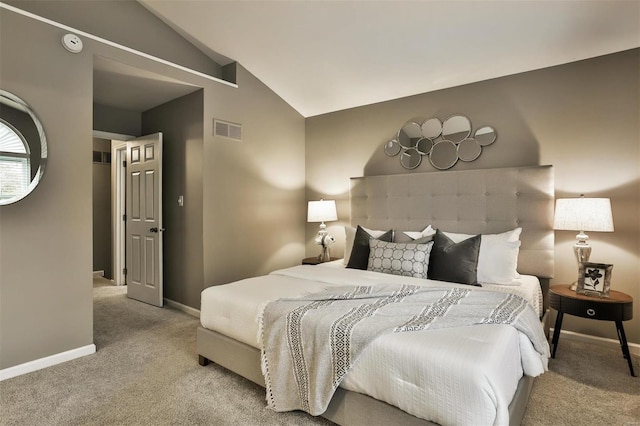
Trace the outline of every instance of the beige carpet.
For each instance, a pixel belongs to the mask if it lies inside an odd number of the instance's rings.
[[[0,383],[0,425],[328,425],[327,421],[300,413],[275,413],[265,408],[264,389],[213,364],[203,368],[198,365],[195,350],[196,319],[185,314],[168,308],[160,309],[127,299],[126,288],[95,284],[94,289],[95,342],[98,349],[96,354],[4,381]],[[618,351],[561,339],[556,360],[551,360],[551,371],[536,380],[524,425],[601,425],[640,426],[640,378],[630,378],[626,362]],[[640,374],[640,365],[636,357],[635,364]]]

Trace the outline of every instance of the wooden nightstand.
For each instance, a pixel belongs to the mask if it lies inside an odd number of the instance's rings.
[[[564,313],[585,318],[611,321],[615,322],[619,340],[623,355],[627,360],[631,375],[635,377],[632,360],[622,322],[633,319],[633,298],[625,293],[611,290],[608,298],[601,298],[577,294],[574,290],[570,290],[569,285],[550,286],[550,307],[558,311],[552,341],[552,358],[555,358]]]
[[[303,259],[302,262],[303,265],[317,265],[321,263],[318,256],[314,256],[316,257],[311,257]],[[340,259],[336,257],[331,257],[330,260],[332,261]]]

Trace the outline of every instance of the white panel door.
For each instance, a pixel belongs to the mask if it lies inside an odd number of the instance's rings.
[[[128,297],[157,306],[163,306],[162,211],[162,133],[157,133],[138,138],[127,142],[126,193],[126,280]]]

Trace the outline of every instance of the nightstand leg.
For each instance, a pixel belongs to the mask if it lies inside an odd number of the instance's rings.
[[[555,323],[553,336],[552,341],[552,350],[551,357],[555,359],[555,355],[557,348],[558,342],[562,324],[563,316],[563,312],[559,311],[558,310]]]
[[[628,362],[629,369],[632,377],[636,377],[633,368],[633,364],[626,337],[623,326],[622,321],[615,321],[618,334],[619,340],[624,358],[626,358]]]

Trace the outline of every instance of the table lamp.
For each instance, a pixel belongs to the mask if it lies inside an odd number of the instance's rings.
[[[325,221],[337,221],[337,212],[335,200],[321,200],[319,201],[308,201],[308,209],[307,222],[321,222],[319,232],[315,239],[316,244],[322,245],[322,251],[319,257],[319,262],[325,262],[330,260],[329,250],[329,246],[335,239],[327,233]]]
[[[557,199],[553,226],[554,230],[565,230],[580,231],[576,236],[577,243],[574,246],[574,253],[578,263],[588,261],[591,253],[591,246],[587,243],[588,237],[584,231],[609,232],[614,231],[610,201],[608,198],[586,198],[582,195],[578,198]],[[575,282],[572,288],[575,289]]]

